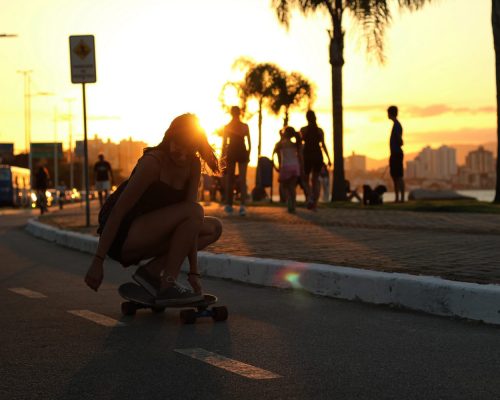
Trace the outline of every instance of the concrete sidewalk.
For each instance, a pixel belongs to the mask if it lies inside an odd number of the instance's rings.
[[[322,209],[317,213],[301,210],[295,215],[289,215],[283,209],[275,207],[253,207],[247,217],[227,216],[218,205],[208,205],[205,213],[223,219],[224,233],[220,241],[199,254],[200,272],[205,275],[265,286],[300,289],[319,295],[410,309],[437,315],[458,317],[500,325],[500,285],[498,285],[499,233],[498,215],[491,215],[419,213],[369,210]],[[27,230],[34,235],[67,247],[94,254],[98,242],[94,226],[85,229],[83,209],[74,208],[53,213],[28,223]],[[93,218],[95,222],[97,211],[94,207]]]

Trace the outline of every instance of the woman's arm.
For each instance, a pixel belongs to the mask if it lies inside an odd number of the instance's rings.
[[[321,137],[320,144],[327,157],[328,161],[328,165],[331,166],[331,160],[329,154],[329,153],[325,144],[324,139],[324,133],[321,129],[320,131],[320,135]]]
[[[99,241],[98,247],[92,263],[87,273],[85,280],[88,286],[97,291],[102,281],[103,275],[103,262],[107,253],[110,248],[125,215],[129,212],[152,182],[158,179],[160,170],[159,163],[153,156],[145,156],[139,161],[138,166],[127,185],[114,206],[107,220]]]
[[[246,129],[245,137],[247,138],[248,144],[248,152],[250,155],[251,151],[251,138],[248,125],[246,124],[245,123]]]
[[[278,172],[279,172],[281,166],[280,151],[280,143],[282,142],[278,142],[275,146],[272,155],[272,161],[274,169]],[[276,165],[274,159],[275,161],[275,154],[277,155],[278,161],[278,168]]]
[[[188,259],[190,271],[188,275],[188,280],[196,293],[201,293],[202,289],[199,279],[198,265],[197,260],[198,236],[196,236],[192,247],[188,254]],[[189,178],[187,195],[186,198],[187,201],[197,202],[198,188],[201,175],[201,165],[200,160],[196,157],[192,164]]]

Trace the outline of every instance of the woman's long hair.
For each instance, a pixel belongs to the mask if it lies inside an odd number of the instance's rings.
[[[196,114],[186,113],[174,118],[164,135],[163,140],[157,146],[150,148],[146,148],[144,152],[156,149],[168,154],[170,150],[170,144],[173,140],[181,145],[187,145],[193,148],[194,152],[193,156],[199,156],[208,166],[212,173],[216,174],[220,173],[219,164],[213,148],[209,145],[205,132],[201,127]]]

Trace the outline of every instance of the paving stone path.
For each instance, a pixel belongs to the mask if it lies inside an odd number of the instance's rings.
[[[284,208],[272,206],[250,207],[247,216],[227,215],[217,203],[205,204],[205,214],[221,218],[224,226],[224,233],[219,241],[206,250],[214,252],[238,255],[321,263],[392,272],[440,276],[447,279],[483,283],[500,283],[500,214],[492,214],[417,212],[368,209],[320,208],[318,213],[299,208],[295,215],[288,214]],[[66,229],[95,234],[97,209],[94,203],[92,209],[92,228],[85,228],[84,208],[76,206],[47,214],[41,221]]]

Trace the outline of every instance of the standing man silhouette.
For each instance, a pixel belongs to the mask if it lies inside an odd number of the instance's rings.
[[[226,201],[225,212],[229,214],[233,212],[233,201],[235,173],[236,162],[238,165],[238,181],[240,186],[241,202],[239,211],[239,215],[246,216],[246,203],[247,189],[246,182],[247,166],[249,161],[249,157],[251,149],[251,143],[249,129],[248,125],[240,120],[241,114],[241,109],[234,105],[231,109],[232,120],[224,127],[223,145],[222,145],[226,160]]]
[[[105,199],[106,200],[111,189],[111,182],[113,178],[111,166],[109,162],[105,161],[103,153],[98,155],[98,160],[95,164],[94,167],[95,187],[98,192],[98,197],[101,208]],[[103,191],[104,193],[104,200],[103,199]]]
[[[397,118],[398,114],[398,108],[395,106],[390,106],[387,110],[388,118],[393,121],[393,125],[390,137],[390,157],[389,162],[390,174],[394,183],[395,199],[395,203],[404,202],[405,185],[403,177],[404,175],[403,163],[404,155],[402,148],[403,144],[403,129],[401,124]]]

